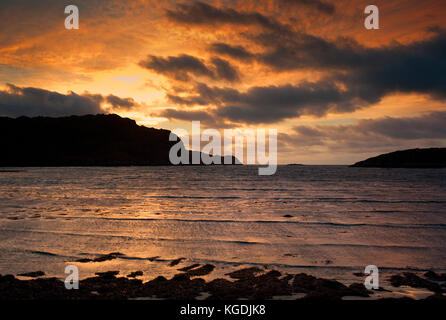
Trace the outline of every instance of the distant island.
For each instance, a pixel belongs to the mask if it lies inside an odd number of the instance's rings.
[[[430,148],[422,149],[416,148],[418,149],[412,149],[392,152],[367,159],[353,164],[352,167],[367,167],[390,168],[446,168],[446,148]]]
[[[25,117],[14,118],[0,117],[0,148],[1,152],[0,167],[55,166],[92,166],[171,165],[169,158],[170,148],[179,141],[169,141],[170,130],[141,127],[133,119],[123,118],[114,114],[100,114],[96,115],[74,116],[56,118],[46,117],[37,117],[33,118]]]

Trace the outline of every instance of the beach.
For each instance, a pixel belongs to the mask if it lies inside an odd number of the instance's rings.
[[[402,275],[394,275],[389,278],[390,286],[367,289],[362,282],[354,282],[347,286],[337,280],[318,278],[304,273],[294,274],[283,274],[276,270],[254,267],[238,269],[225,274],[225,278],[217,278],[207,281],[200,276],[210,275],[214,271],[215,266],[208,264],[202,266],[196,264],[177,269],[178,273],[170,279],[160,275],[146,282],[138,278],[144,275],[144,271],[136,271],[126,275],[120,275],[120,271],[97,272],[95,276],[84,279],[76,283],[75,287],[65,284],[71,282],[52,277],[45,277],[45,272],[37,271],[18,275],[18,278],[11,275],[0,276],[0,296],[1,300],[118,300],[235,300],[245,299],[250,300],[324,300],[328,301],[339,300],[419,300],[446,300],[446,273],[440,274],[430,271],[420,276],[413,273],[407,272]],[[169,262],[171,267],[176,266],[180,259]],[[105,260],[113,256],[112,254],[97,261]],[[361,278],[363,274],[357,272],[356,277]]]
[[[226,167],[119,167],[13,168],[0,175],[1,214],[0,219],[0,271],[3,285],[14,283],[18,287],[39,284],[64,288],[65,267],[72,264],[79,268],[80,284],[89,290],[92,282],[109,289],[107,282],[132,287],[131,294],[114,290],[107,295],[106,290],[99,289],[101,298],[152,298],[176,299],[176,282],[186,281],[181,286],[196,288],[185,297],[196,299],[200,297],[223,297],[219,290],[234,294],[233,298],[299,299],[325,290],[313,286],[304,290],[293,284],[298,274],[336,282],[340,293],[333,293],[334,297],[345,299],[362,298],[368,299],[391,298],[425,299],[441,290],[421,280],[433,282],[441,287],[442,282],[424,276],[429,270],[440,276],[446,272],[445,169],[404,169],[350,168],[346,166],[279,166],[276,176],[259,177],[255,165]],[[355,296],[346,289],[351,287],[364,289],[364,267],[375,264],[379,269],[380,285],[384,290]],[[230,288],[241,287],[229,274],[240,269],[261,270],[247,280],[242,293]],[[42,270],[41,278],[54,280],[38,280],[18,275]],[[248,288],[258,281],[273,285],[255,292]],[[158,293],[155,279],[169,286],[170,292]],[[205,269],[192,276],[182,269],[191,266]],[[81,289],[80,298],[95,298]],[[134,278],[126,276],[139,271]],[[302,276],[302,281],[313,281]]]

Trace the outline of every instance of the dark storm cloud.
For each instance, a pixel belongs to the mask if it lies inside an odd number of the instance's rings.
[[[184,54],[176,57],[170,56],[166,58],[149,55],[146,60],[139,62],[139,65],[144,68],[148,69],[175,79],[181,81],[188,81],[191,79],[190,75],[198,76],[202,76],[218,80],[235,81],[239,79],[238,70],[227,61],[217,57],[212,57],[211,62],[212,66],[208,66],[201,60],[195,57]]]
[[[149,55],[146,60],[139,62],[140,66],[158,73],[167,75],[172,77],[178,80],[184,81],[188,81],[190,78],[190,74],[201,76],[213,77],[213,74],[200,59],[189,55],[184,54],[177,57],[170,56],[166,58]]]
[[[171,109],[167,109],[162,111],[159,115],[160,116],[172,119],[175,119],[189,121],[213,121],[213,116],[210,114],[204,111],[187,111]]]
[[[213,128],[228,128],[233,127],[231,123],[226,123],[223,119],[215,115],[213,110],[202,111],[204,110],[186,110],[166,109],[155,115],[165,118],[188,122],[193,121],[200,121],[202,125],[206,127]]]
[[[175,10],[166,10],[166,17],[172,21],[183,24],[194,25],[214,26],[220,24],[247,25],[255,25],[267,29],[281,32],[285,32],[289,29],[284,25],[273,18],[267,17],[262,14],[255,12],[243,12],[235,10],[231,8],[218,8],[211,5],[200,2],[194,2],[190,4],[177,4]]]
[[[215,73],[216,78],[217,78],[229,81],[235,81],[239,79],[239,76],[237,70],[227,61],[217,57],[213,57],[211,60],[215,67],[216,68]]]
[[[371,104],[376,103],[385,95],[396,92],[412,93],[412,92],[429,94],[435,98],[446,98],[446,79],[443,75],[446,71],[446,60],[443,55],[446,50],[446,32],[436,28],[432,38],[406,45],[396,43],[382,47],[365,47],[352,39],[340,38],[333,41],[309,34],[294,31],[287,25],[282,24],[274,19],[255,12],[243,12],[228,8],[219,8],[199,2],[188,4],[180,4],[173,10],[167,10],[167,17],[179,23],[213,26],[219,23],[224,23],[262,26],[263,33],[244,34],[250,40],[263,47],[264,51],[255,55],[257,61],[277,71],[286,71],[304,69],[327,71],[332,74],[330,80],[343,82],[349,91],[360,99],[366,101]],[[229,44],[216,43],[209,48],[215,52],[219,52],[241,60],[252,58],[252,55],[241,47],[234,47]],[[329,2],[304,0],[281,0],[295,4],[316,7],[320,10],[330,12],[332,7]]]
[[[440,33],[444,31],[444,29],[437,25],[431,25],[433,26],[428,26],[426,29],[427,32],[438,33]]]
[[[337,79],[346,83],[350,90],[363,99],[373,103],[378,101],[387,94],[396,92],[429,94],[432,98],[439,99],[446,99],[446,79],[444,76],[446,72],[446,61],[445,57],[446,47],[446,33],[442,33],[429,40],[408,45],[397,45],[392,47],[362,50],[359,54],[357,61],[349,68],[349,72],[338,76]],[[358,62],[363,60],[363,64]]]
[[[332,72],[331,80],[342,81],[349,91],[357,97],[370,103],[376,103],[387,94],[395,92],[413,93],[412,92],[429,94],[435,98],[446,98],[446,79],[444,75],[446,71],[446,60],[444,56],[446,49],[446,32],[441,32],[430,39],[406,45],[396,44],[384,47],[374,48],[365,47],[349,39],[339,39],[334,42],[310,35],[298,33],[284,41],[272,33],[255,36],[253,40],[265,47],[266,51],[258,58],[260,62],[278,71],[285,71],[299,69],[318,69]]]
[[[210,45],[209,50],[216,53],[223,55],[226,55],[233,58],[241,60],[249,60],[254,59],[255,55],[248,51],[242,46],[234,46],[224,43],[214,43]]]
[[[374,132],[391,138],[400,139],[446,139],[446,111],[436,111],[423,116],[408,118],[392,118],[390,117],[382,119],[372,120],[364,120],[359,123],[358,129]]]
[[[270,123],[303,115],[324,116],[328,111],[339,112],[351,111],[355,108],[359,108],[361,104],[354,104],[354,98],[334,85],[334,83],[324,81],[315,83],[303,83],[298,86],[287,85],[281,86],[253,87],[245,92],[240,92],[234,89],[226,88],[210,87],[204,84],[199,84],[195,89],[196,94],[184,97],[171,95],[168,96],[171,101],[179,104],[188,105],[215,105],[219,107],[215,112],[215,116],[223,118],[233,122],[256,123]]]
[[[279,1],[285,4],[299,6],[304,6],[318,10],[320,12],[325,13],[331,15],[335,13],[335,6],[331,3],[318,0],[281,0]]]
[[[130,109],[136,105],[135,101],[131,98],[121,98],[117,96],[113,95],[109,95],[105,98],[108,103],[112,105],[113,108],[120,109]]]
[[[167,94],[167,96],[168,100],[176,104],[181,105],[185,105],[189,106],[194,105],[207,105],[211,103],[208,99],[204,98],[199,95],[183,97],[172,94]]]
[[[399,92],[429,94],[433,99],[446,99],[446,60],[443,55],[446,50],[446,33],[441,33],[427,40],[406,45],[396,44],[387,47],[373,48],[364,47],[350,39],[342,39],[336,42],[331,42],[311,35],[301,34],[286,42],[279,41],[273,34],[263,34],[255,39],[264,45],[267,50],[264,54],[255,55],[257,60],[279,71],[302,69],[327,71],[327,75],[320,82],[266,87],[253,87],[244,92],[228,88],[211,87],[201,84],[194,89],[195,93],[188,96],[168,95],[171,102],[187,105],[214,105],[218,107],[216,115],[235,122],[258,123],[269,123],[304,115],[322,116],[329,112],[350,112],[363,107],[377,103],[386,95]]]
[[[28,87],[18,87],[12,84],[7,84],[7,90],[0,90],[0,116],[16,117],[23,116],[35,117],[36,116],[49,116],[53,117],[105,113],[119,109],[130,109],[139,105],[131,98],[121,98],[111,94],[105,97],[99,94],[94,94],[86,92],[80,95],[73,92],[67,94],[63,94],[38,88]],[[103,102],[109,103],[113,108],[105,110],[101,107]]]
[[[99,95],[79,95],[72,92],[66,95],[42,89],[29,87],[23,88],[8,84],[8,90],[4,91],[0,91],[0,115],[12,117],[25,116],[56,116],[76,115],[104,113],[100,106],[100,102],[104,99]]]
[[[240,94],[236,89],[228,88],[210,87],[202,83],[198,83],[194,90],[194,94],[186,96],[180,96],[172,94],[167,94],[167,98],[172,102],[177,104],[189,106],[195,105],[199,105],[203,106],[215,104],[218,105],[224,105],[228,101],[236,101]]]
[[[367,47],[349,38],[327,39],[297,31],[293,31],[289,25],[284,25],[259,13],[237,11],[233,9],[215,7],[199,2],[190,4],[179,5],[173,10],[167,11],[167,16],[173,21],[190,25],[201,25],[212,27],[221,24],[246,25],[261,26],[258,30],[245,31],[239,34],[263,50],[252,53],[240,46],[235,46],[230,43],[214,43],[209,46],[210,51],[244,62],[254,61],[269,68],[274,72],[287,72],[299,70],[322,71],[324,76],[319,82],[265,87],[253,87],[244,92],[229,88],[222,88],[199,85],[188,95],[167,94],[170,101],[182,105],[210,105],[218,107],[213,115],[235,122],[256,123],[269,123],[304,115],[322,116],[329,112],[349,112],[377,103],[387,95],[397,93],[417,93],[429,95],[432,99],[446,99],[446,60],[444,56],[446,49],[446,31],[434,27],[428,39],[407,44],[394,43],[380,47]],[[310,6],[329,14],[336,9],[328,1],[282,0],[293,5]],[[221,68],[220,77],[231,78],[230,73],[224,71],[228,68]]]
[[[351,102],[351,98],[332,83],[326,82],[319,82],[317,83],[303,83],[298,86],[286,85],[282,86],[252,87],[245,93],[239,93],[236,99],[223,99],[225,105],[217,110],[217,114],[231,121],[237,122],[254,123],[270,123],[282,120],[288,118],[292,118],[306,115],[323,116],[330,110],[339,112],[344,111],[350,111],[354,108]]]

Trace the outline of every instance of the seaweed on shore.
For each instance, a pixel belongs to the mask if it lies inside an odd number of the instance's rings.
[[[146,282],[139,279],[129,278],[143,275],[142,271],[131,272],[127,277],[119,277],[119,271],[97,272],[96,276],[80,280],[78,290],[67,290],[63,281],[56,278],[41,278],[26,280],[21,280],[11,275],[0,276],[0,300],[98,300],[144,298],[151,298],[192,300],[206,293],[209,300],[232,300],[239,299],[258,300],[271,299],[278,296],[290,296],[300,293],[306,294],[303,299],[334,300],[340,300],[345,296],[368,297],[373,294],[376,290],[367,290],[362,283],[354,283],[348,286],[338,281],[316,277],[302,273],[294,275],[282,273],[276,270],[264,270],[256,267],[240,269],[227,274],[234,280],[219,278],[209,281],[196,277],[212,273],[216,266],[208,264],[201,266],[193,265],[182,269],[184,272],[178,274],[170,279],[160,276]],[[395,275],[390,278],[391,282],[394,286],[405,285],[426,288],[434,292],[428,299],[445,299],[444,292],[440,284],[411,273],[405,273],[401,275]],[[424,277],[443,280],[443,275],[438,275],[434,273],[426,273]]]

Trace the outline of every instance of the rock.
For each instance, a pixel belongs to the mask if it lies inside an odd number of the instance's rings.
[[[292,288],[289,283],[290,277],[285,277],[281,279],[279,278],[282,276],[280,272],[276,270],[272,270],[265,274],[257,276],[253,279],[255,291],[253,295],[250,299],[259,300],[271,299],[275,296],[292,295]]]
[[[114,252],[112,253],[106,254],[98,257],[94,259],[93,258],[93,262],[100,262],[107,261],[115,259],[120,256],[124,256],[125,255],[119,252]]]
[[[201,265],[199,264],[192,264],[192,265],[182,268],[176,270],[183,271],[189,271],[189,270],[197,268],[197,267]]]
[[[181,257],[183,258],[179,258],[171,261],[169,265],[171,266],[175,266],[182,262],[182,261],[186,259],[187,258]]]
[[[98,277],[109,279],[114,278],[121,272],[118,271],[109,271],[105,272],[101,272],[95,273]]]
[[[137,165],[141,166],[154,165],[171,165],[169,154],[171,148],[178,142],[169,140],[170,130],[150,128],[138,125],[133,119],[123,118],[115,114],[98,114],[94,115],[71,116],[54,118],[50,117],[37,117],[31,118],[23,116],[16,118],[0,117],[0,136],[9,138],[0,140],[0,148],[2,152],[0,159],[0,167],[49,166],[122,166]],[[234,165],[241,162],[233,156],[221,157],[220,163],[225,164],[229,159]],[[189,151],[189,160],[193,153],[200,153],[198,159],[202,159],[200,151]]]
[[[165,299],[192,300],[206,292],[210,294],[208,300],[234,300],[241,299],[258,300],[271,299],[276,296],[290,295],[294,293],[306,293],[305,299],[330,300],[338,300],[345,296],[353,296],[368,297],[376,290],[367,290],[362,283],[354,283],[348,286],[334,280],[319,278],[303,273],[295,275],[282,275],[278,270],[265,270],[255,267],[237,270],[227,274],[236,280],[218,279],[207,282],[201,278],[190,278],[195,276],[208,274],[214,270],[215,266],[207,264],[201,267],[194,265],[185,268],[184,272],[176,275],[169,280],[164,277],[160,276],[145,283],[137,279],[129,279],[128,277],[142,275],[142,271],[131,272],[127,277],[117,277],[120,271],[97,272],[95,277],[91,277],[80,281],[78,290],[66,290],[63,281],[56,278],[41,278],[25,280],[19,280],[12,275],[0,276],[0,300],[23,299],[31,300],[35,299],[44,300],[69,299],[105,299],[109,300],[126,299],[137,297],[156,297]],[[407,285],[426,288],[436,293],[425,300],[445,300],[439,284],[435,283],[411,273],[403,273],[405,274],[392,276],[391,281],[395,286],[402,285]],[[429,273],[427,276],[437,278],[442,276]],[[402,300],[400,299],[384,299],[388,300]]]
[[[0,283],[3,282],[10,282],[16,280],[18,280],[12,275],[6,275],[4,276],[0,275]]]
[[[302,273],[295,275],[292,286],[293,286],[293,291],[297,293],[301,292],[307,294],[305,298],[312,299],[339,299],[344,296],[355,296],[368,297],[371,292],[366,289],[363,284],[355,283],[347,287],[343,284],[335,280],[323,279]]]
[[[432,271],[429,271],[425,273],[424,276],[429,279],[435,281],[446,281],[446,273],[438,274]]]
[[[229,273],[225,274],[227,275],[234,279],[245,279],[254,277],[255,274],[262,272],[263,271],[259,268],[255,267],[249,267],[251,268],[247,268],[239,270]]]
[[[434,294],[426,298],[427,301],[431,301],[432,300],[436,301],[439,300],[444,302],[445,300],[446,302],[446,296],[442,294],[438,293],[434,293]]]
[[[30,272],[26,273],[18,274],[18,276],[29,277],[34,277],[32,278],[44,276],[46,274],[42,271],[36,271],[34,272]]]
[[[199,278],[191,280],[188,275],[183,273],[176,275],[170,280],[165,279],[164,277],[159,277],[155,279],[144,284],[141,293],[145,296],[155,296],[161,298],[180,300],[191,300],[200,295],[200,293],[204,291],[205,285],[205,281]]]
[[[369,297],[373,292],[369,290],[365,287],[363,283],[352,283],[345,292],[344,295],[355,296],[365,297]]]
[[[79,290],[69,290],[72,291],[79,291],[79,292],[83,298],[94,299],[126,299],[138,296],[142,290],[143,286],[141,280],[133,279],[128,279],[124,277],[115,277],[119,273],[116,271],[108,271],[110,272],[97,273],[97,277],[88,278],[80,281],[79,286]]]
[[[126,276],[129,278],[134,278],[138,276],[142,276],[143,274],[143,272],[141,271],[134,271],[136,272],[132,272]]]
[[[430,281],[422,278],[413,273],[405,272],[403,276],[399,275],[395,275],[391,276],[390,281],[394,287],[398,287],[402,285],[405,285],[416,288],[425,288],[432,291],[436,293],[442,293],[443,291],[439,284]]]
[[[245,288],[238,286],[233,282],[226,279],[222,279],[218,278],[220,279],[215,279],[206,284],[205,291],[209,292],[211,295],[207,300],[235,300],[242,296],[248,296],[251,292],[248,293],[244,292]]]
[[[446,148],[434,148],[420,149],[403,150],[384,154],[355,163],[352,167],[369,167],[392,168],[442,168],[446,167]]]
[[[208,283],[205,290],[212,295],[208,298],[211,300],[234,300],[242,298],[251,300],[270,299],[275,296],[292,294],[292,289],[289,281],[293,276],[287,276],[280,278],[282,276],[280,272],[273,270],[258,276],[253,275],[259,271],[254,268],[248,268],[246,269],[238,270],[235,275],[238,280],[234,282],[224,279],[216,279]]]
[[[157,260],[161,257],[159,256],[155,256],[153,257],[149,257],[146,259],[152,262]]]
[[[186,281],[190,280],[190,276],[186,273],[180,273],[182,274],[178,274],[174,275],[174,277],[170,280],[173,281]]]
[[[198,276],[203,276],[211,273],[215,268],[215,266],[210,264],[207,264],[203,266],[198,268],[192,269],[186,272],[187,275],[191,277]]]
[[[125,255],[119,252],[113,252],[108,254],[106,254],[92,259],[86,258],[82,258],[75,261],[78,262],[83,263],[92,262],[102,262],[112,260]]]

